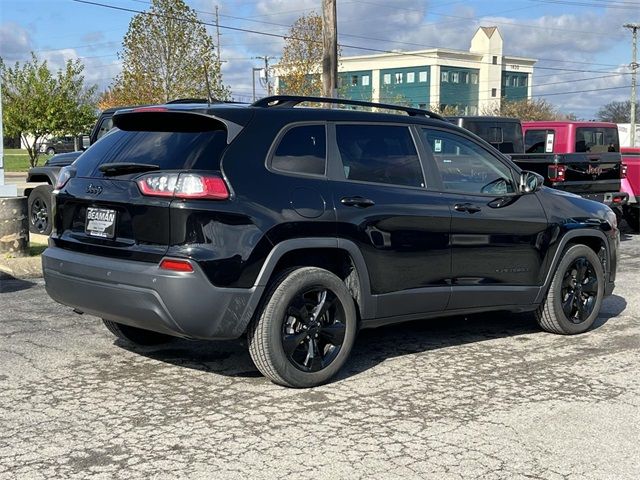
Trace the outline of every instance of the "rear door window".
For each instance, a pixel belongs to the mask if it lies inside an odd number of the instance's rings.
[[[326,140],[325,125],[311,125],[297,126],[290,129],[286,132],[280,141],[271,159],[271,168],[281,172],[315,175],[324,175],[326,167]]]
[[[549,130],[546,129],[542,130],[527,130],[525,133],[525,153],[530,153],[534,154],[539,153],[553,153],[554,148],[555,132],[554,130]]]
[[[100,177],[104,175],[97,169],[101,165],[107,163],[116,163],[125,162],[157,165],[161,170],[182,170],[186,169],[203,170],[219,170],[221,157],[227,145],[226,141],[227,137],[225,130],[218,130],[199,132],[172,132],[124,131],[115,129],[91,147],[80,157],[76,163],[78,177]]]
[[[425,182],[417,150],[408,126],[337,124],[336,129],[337,144],[341,158],[345,176],[347,180],[425,188]]]

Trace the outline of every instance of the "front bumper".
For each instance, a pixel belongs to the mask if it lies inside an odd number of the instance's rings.
[[[194,269],[192,273],[176,272],[161,270],[157,265],[144,262],[101,257],[62,249],[57,247],[48,247],[42,255],[43,270],[47,292],[55,301],[87,313],[127,325],[186,338],[209,339],[231,339],[240,337],[246,330],[264,289],[261,285],[248,289],[234,289],[214,287],[196,262],[192,262]]]

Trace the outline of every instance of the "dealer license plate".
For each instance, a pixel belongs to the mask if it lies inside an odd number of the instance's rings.
[[[115,234],[116,211],[111,209],[97,208],[89,207],[87,210],[85,228],[86,234],[97,237],[108,238],[113,238]]]

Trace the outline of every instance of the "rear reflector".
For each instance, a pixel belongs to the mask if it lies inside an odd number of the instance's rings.
[[[167,259],[163,259],[160,264],[160,268],[165,270],[181,272],[187,272],[189,273],[194,271],[193,267],[189,261],[185,260]]]
[[[551,182],[565,182],[565,176],[566,166],[561,164],[548,165],[548,177]]]
[[[225,182],[222,178],[218,176],[189,173],[154,173],[143,176],[137,180],[138,187],[143,195],[152,196],[170,197],[186,199],[205,199],[224,200],[229,198],[229,191]]]

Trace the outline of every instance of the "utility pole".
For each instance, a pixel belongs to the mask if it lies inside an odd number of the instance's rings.
[[[274,57],[264,55],[266,56],[258,56],[253,58],[255,59],[259,59],[264,60],[265,80],[265,86],[267,90],[267,94],[269,97],[272,93],[270,80],[271,81],[269,74],[269,60],[276,58]]]
[[[623,25],[626,28],[631,30],[633,35],[632,46],[632,62],[630,66],[632,71],[631,82],[631,93],[630,116],[630,146],[635,148],[636,110],[636,104],[637,100],[636,91],[636,76],[639,65],[637,61],[637,32],[640,27],[640,23],[628,23]]]
[[[222,63],[221,62],[220,41],[220,36],[219,19],[218,6],[216,3],[215,7],[216,27],[217,47],[217,52],[218,62]]]
[[[336,0],[323,0],[323,51],[322,74],[323,95],[326,97],[337,98],[337,23]]]
[[[253,67],[252,70],[252,94],[253,102],[257,101],[256,100],[256,88],[255,75],[256,71],[259,72],[263,69],[261,68]]]

